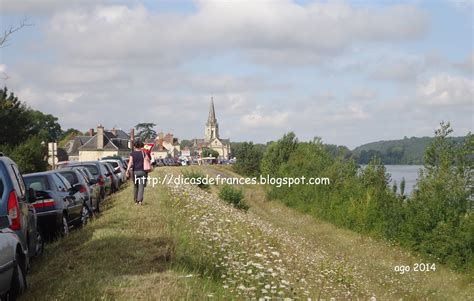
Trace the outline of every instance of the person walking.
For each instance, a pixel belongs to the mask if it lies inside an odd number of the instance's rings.
[[[136,205],[140,204],[141,206],[143,203],[144,193],[144,189],[146,186],[147,177],[147,173],[145,170],[145,164],[146,166],[145,157],[147,155],[142,149],[144,145],[141,141],[134,141],[134,150],[130,155],[126,173],[127,174],[127,178],[131,176],[134,182],[134,200]],[[130,170],[132,170],[132,174],[130,175]]]

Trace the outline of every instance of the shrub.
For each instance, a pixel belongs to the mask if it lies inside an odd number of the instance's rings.
[[[298,142],[295,137],[287,135],[267,148],[262,165],[262,172],[267,170],[277,177],[329,177],[331,185],[269,186],[267,194],[268,199],[277,199],[289,206],[340,226],[396,243],[458,270],[474,271],[474,221],[473,200],[474,136],[470,133],[462,144],[457,145],[448,137],[452,130],[449,124],[442,123],[432,144],[426,149],[424,169],[417,180],[417,189],[411,196],[405,196],[405,180],[400,183],[400,196],[389,187],[390,177],[381,161],[375,157],[364,169],[358,169],[354,161],[341,156],[334,158],[327,150],[319,139],[309,142]],[[280,147],[276,147],[280,141],[287,141]],[[281,147],[287,150],[282,152]]]
[[[223,200],[231,204],[238,209],[248,210],[249,206],[245,202],[242,190],[234,188],[230,185],[225,184],[221,189],[219,193],[219,197]]]

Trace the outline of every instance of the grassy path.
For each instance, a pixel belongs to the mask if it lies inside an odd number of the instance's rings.
[[[221,290],[221,285],[212,279],[197,276],[201,270],[198,262],[186,255],[183,242],[187,239],[173,222],[174,214],[169,209],[169,199],[166,191],[163,187],[147,188],[145,204],[141,206],[133,205],[131,199],[132,194],[130,186],[110,198],[106,202],[101,216],[91,222],[82,229],[73,232],[68,237],[47,245],[44,256],[33,263],[32,271],[28,275],[28,290],[21,300],[134,300],[138,299],[155,300],[202,299],[207,297],[207,292]]]
[[[44,256],[33,264],[33,269],[28,276],[29,288],[22,300],[137,300],[157,300],[250,299],[305,299],[367,300],[374,296],[379,300],[469,300],[474,294],[472,277],[457,274],[441,267],[435,272],[398,274],[392,270],[395,264],[410,265],[421,260],[395,247],[369,239],[350,231],[342,230],[299,213],[276,202],[265,202],[262,187],[250,186],[244,187],[246,198],[251,207],[247,213],[234,209],[217,198],[218,187],[212,187],[210,193],[189,185],[160,185],[147,188],[145,206],[134,206],[131,201],[131,186],[109,199],[101,216],[82,229],[72,232],[70,236],[47,246]],[[198,167],[203,172],[211,175],[236,176],[227,167]],[[180,174],[180,168],[161,168],[153,175]]]

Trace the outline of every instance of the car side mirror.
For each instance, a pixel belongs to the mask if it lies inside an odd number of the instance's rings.
[[[69,190],[70,195],[72,195],[79,191],[80,191],[80,190],[82,186],[80,183],[76,183],[78,184],[73,185]]]
[[[114,171],[114,174],[118,174],[122,171],[119,169],[118,169]]]
[[[36,195],[36,191],[32,188],[30,188],[32,187],[28,188],[27,198],[27,202],[32,203],[36,201],[37,199]]]
[[[0,229],[5,229],[10,227],[11,225],[11,220],[9,216],[7,215],[3,215],[5,216],[0,216]]]
[[[97,179],[92,178],[92,179],[89,180],[89,184],[92,185],[97,184],[98,183]]]

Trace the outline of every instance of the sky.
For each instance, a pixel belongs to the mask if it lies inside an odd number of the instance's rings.
[[[293,131],[303,141],[321,137],[325,143],[345,145],[351,148],[369,142],[416,136],[432,136],[441,121],[450,121],[456,136],[465,135],[474,128],[474,1],[292,1],[288,0],[194,1],[117,1],[1,0],[0,5],[0,32],[20,23],[25,17],[31,25],[11,35],[6,46],[0,49],[0,85],[5,86],[30,107],[57,116],[63,129],[74,128],[84,131],[101,124],[108,128],[117,127],[127,131],[140,122],[154,122],[158,131],[171,132],[181,139],[203,138],[210,100],[213,96],[221,138],[259,143],[279,139],[286,132]]]

